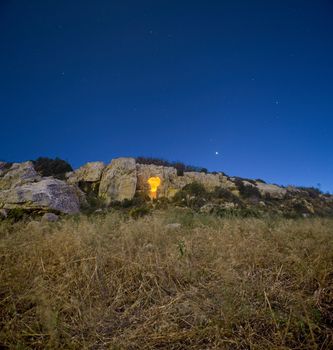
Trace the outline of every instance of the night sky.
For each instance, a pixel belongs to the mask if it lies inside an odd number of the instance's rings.
[[[0,160],[21,161],[44,156],[61,157],[77,167],[88,161],[101,160],[108,162],[113,158],[123,156],[153,156],[222,171],[230,175],[263,179],[272,183],[318,186],[323,190],[333,192],[333,2],[329,0],[278,0],[178,1],[46,0],[0,0]]]

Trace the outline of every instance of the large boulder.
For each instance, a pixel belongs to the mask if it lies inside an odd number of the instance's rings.
[[[57,179],[51,178],[44,178],[38,182],[27,183],[5,190],[0,191],[0,208],[11,209],[16,208],[20,208],[28,210],[36,209],[45,210],[51,210],[69,214],[78,213],[80,209],[80,199],[78,193],[78,189],[74,186],[72,186],[63,181]]]
[[[220,178],[220,174],[208,174],[201,172],[185,172],[183,177],[189,179],[186,181],[191,182],[196,182],[202,184],[205,188],[206,190],[211,191],[220,186],[221,184]]]
[[[101,179],[102,174],[105,167],[105,164],[102,162],[96,161],[98,162],[89,162],[82,166],[78,169],[70,173],[68,173],[67,179],[68,183],[90,182],[99,182]]]
[[[152,177],[159,177],[161,181],[160,185],[158,188],[158,197],[168,197],[169,193],[170,187],[172,187],[172,181],[177,175],[177,170],[172,167],[159,166],[151,164],[136,164],[137,172],[137,191],[143,193],[149,193],[150,187],[148,183],[148,179]]]
[[[258,182],[257,180],[256,185],[257,187],[260,192],[263,196],[269,196],[270,198],[277,199],[283,199],[287,193],[287,189],[273,184],[267,184],[262,182]]]
[[[2,163],[0,166],[0,191],[9,189],[18,186],[29,183],[35,182],[41,180],[41,176],[35,171],[33,164],[31,161],[20,163],[12,163],[9,168],[8,163]]]
[[[44,222],[54,222],[58,221],[59,218],[58,215],[57,215],[53,213],[46,213],[42,216],[41,221]]]
[[[118,158],[112,160],[111,164],[106,167],[103,172],[99,188],[99,197],[103,199],[107,205],[114,201],[122,201],[126,199],[132,199],[135,194],[137,182],[136,162],[134,158]]]
[[[84,193],[97,195],[99,190],[99,186],[103,171],[105,168],[105,164],[102,162],[96,161],[98,162],[91,162],[87,163],[78,169],[72,172],[66,174],[67,182],[70,184],[74,184],[78,186]]]

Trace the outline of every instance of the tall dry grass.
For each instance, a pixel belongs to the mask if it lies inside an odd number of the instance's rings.
[[[36,223],[0,224],[0,347],[19,349],[262,349],[330,349],[333,345],[333,219],[275,220],[243,219],[220,219],[176,210],[161,212],[135,221],[125,220],[117,213],[99,216],[69,218],[57,223],[47,224]],[[181,229],[168,229],[165,224],[176,221],[182,223]]]

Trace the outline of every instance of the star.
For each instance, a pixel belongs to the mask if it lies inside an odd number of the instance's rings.
[[[219,155],[219,152],[217,151],[216,150],[215,155]]]

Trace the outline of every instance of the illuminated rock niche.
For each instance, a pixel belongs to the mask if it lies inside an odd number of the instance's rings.
[[[157,190],[161,183],[161,181],[159,177],[150,177],[147,182],[150,186],[150,198],[152,199],[156,199],[157,197]]]

